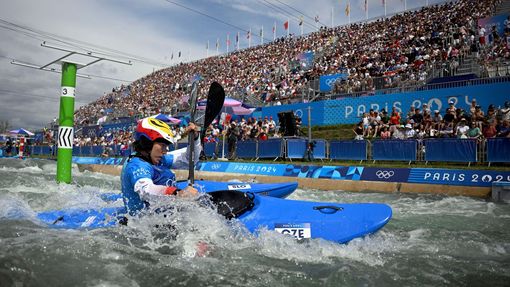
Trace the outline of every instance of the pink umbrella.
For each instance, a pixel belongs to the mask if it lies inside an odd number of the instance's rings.
[[[241,106],[233,106],[232,109],[234,114],[237,115],[248,115],[252,114],[255,110],[255,108],[245,108]]]
[[[242,102],[239,101],[231,98],[225,98],[224,102],[223,107],[238,107],[242,105]],[[205,110],[206,106],[206,100],[203,100],[198,102],[197,110]]]

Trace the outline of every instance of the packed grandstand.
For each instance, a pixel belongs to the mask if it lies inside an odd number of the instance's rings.
[[[508,82],[510,73],[510,53],[509,49],[510,17],[505,20],[501,31],[493,27],[481,26],[479,20],[497,15],[502,0],[475,1],[471,0],[459,0],[409,11],[386,18],[331,28],[323,27],[316,32],[299,37],[291,35],[266,44],[188,63],[183,63],[157,71],[127,85],[116,87],[93,103],[80,107],[75,113],[75,146],[115,146],[116,155],[128,148],[132,140],[132,129],[137,119],[158,114],[185,115],[191,78],[200,75],[200,97],[205,98],[209,84],[213,81],[221,82],[228,97],[242,101],[244,106],[262,108],[291,105],[306,102],[313,103],[335,99],[363,98],[365,102],[370,102],[372,97],[407,93],[442,88],[432,83],[469,85],[485,79],[482,83]],[[354,120],[347,122],[353,125],[352,139],[421,139],[438,137],[483,139],[495,137],[510,137],[510,102],[497,99],[489,105],[482,105],[473,99],[468,107],[456,107],[457,102],[449,101],[440,108],[432,108],[425,103],[358,110]],[[248,115],[231,117],[237,131],[238,140],[264,140],[283,137],[277,117],[273,118],[258,112]],[[206,142],[220,142],[223,128],[219,120],[207,133]],[[39,133],[38,144],[53,144],[55,135],[53,126]],[[321,76],[341,74],[330,83],[330,89],[321,89]],[[173,125],[178,138],[183,127]],[[303,55],[311,53],[314,57],[303,62]],[[329,124],[345,124],[346,122],[329,122]]]

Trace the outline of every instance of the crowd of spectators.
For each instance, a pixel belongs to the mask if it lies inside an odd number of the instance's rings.
[[[441,115],[438,110],[433,111],[425,104],[420,108],[411,106],[406,115],[401,115],[394,107],[389,115],[384,109],[380,112],[372,110],[368,113],[364,114],[361,120],[353,129],[355,139],[359,140],[375,138],[386,139],[414,139],[437,138],[484,139],[498,137],[506,137],[510,138],[510,101],[506,101],[503,107],[496,107],[490,104],[485,114],[482,108],[477,104],[476,99],[473,99],[469,111],[454,107],[454,102],[450,102],[445,114]]]
[[[219,124],[210,125],[206,132],[205,142],[218,142],[222,140],[221,135],[225,134],[227,139],[232,141],[235,136],[235,141],[256,140],[266,140],[272,137],[282,137],[278,132],[278,128],[277,124],[272,117],[265,116],[264,119],[251,117],[247,119],[243,118],[239,120],[233,120],[229,122],[223,130]]]
[[[399,86],[426,82],[429,67],[435,63],[459,58],[473,49],[482,49],[484,59],[502,55],[508,58],[508,48],[499,41],[488,49],[479,36],[482,31],[477,26],[477,19],[491,15],[500,0],[459,0],[403,13],[392,17],[371,22],[331,28],[322,28],[318,31],[301,37],[289,36],[267,44],[189,63],[183,63],[154,72],[128,85],[116,88],[93,103],[81,107],[76,113],[76,123],[81,124],[95,124],[99,118],[105,120],[109,111],[112,118],[127,116],[146,116],[168,111],[186,104],[190,79],[199,74],[203,79],[200,84],[200,96],[204,98],[209,85],[213,80],[220,81],[229,96],[258,98],[267,104],[283,104],[301,100],[301,95],[311,79],[315,79],[322,75],[342,72],[348,75],[347,80],[335,86],[334,93],[347,93]],[[313,51],[315,56],[312,66],[303,69],[293,64],[298,56],[307,51]]]

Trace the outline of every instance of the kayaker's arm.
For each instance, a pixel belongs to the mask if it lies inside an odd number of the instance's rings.
[[[162,164],[169,168],[175,169],[179,169],[188,167],[189,163],[189,157],[188,155],[189,147],[183,148],[167,153],[163,158]],[[194,162],[198,162],[202,148],[200,142],[200,138],[196,138],[194,141]]]
[[[166,186],[158,185],[154,184],[152,180],[149,178],[142,178],[137,180],[134,186],[134,190],[142,197],[146,196],[147,195],[175,195],[177,192],[177,188],[173,186]]]
[[[181,197],[185,197],[194,196],[198,193],[198,190],[193,187],[189,186],[182,190],[178,189],[174,186],[166,186],[158,185],[154,184],[152,180],[148,178],[141,178],[136,182],[134,186],[134,190],[143,198],[148,195],[164,196],[167,195],[176,195]]]

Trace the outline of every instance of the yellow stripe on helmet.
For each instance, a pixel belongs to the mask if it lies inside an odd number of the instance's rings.
[[[148,118],[148,124],[156,130],[157,130],[162,133],[170,135],[171,137],[175,137],[174,136],[169,126],[164,122],[160,120],[153,118]]]

